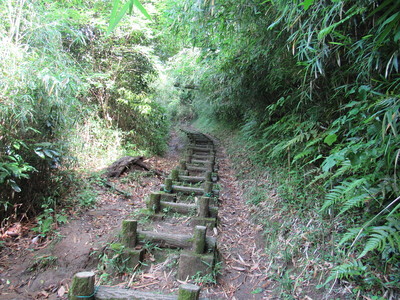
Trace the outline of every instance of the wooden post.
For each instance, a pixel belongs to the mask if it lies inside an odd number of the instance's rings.
[[[94,292],[95,274],[92,272],[80,272],[75,274],[72,281],[71,288],[69,289],[68,298],[70,300],[80,300],[84,298],[90,300],[94,299]]]
[[[211,171],[207,171],[205,174],[205,181],[208,182],[212,182],[212,173]]]
[[[194,236],[193,247],[193,251],[197,254],[202,254],[205,252],[206,244],[206,230],[207,230],[206,226],[196,226],[194,230]]]
[[[174,168],[171,172],[171,179],[174,181],[179,181],[179,170],[175,169]]]
[[[204,183],[204,194],[208,197],[212,194],[213,190],[213,184],[212,182],[208,182],[208,181]]]
[[[189,148],[189,150],[188,148],[185,156],[185,160],[189,163],[192,161],[193,151],[193,149]]]
[[[159,212],[161,208],[160,207],[161,194],[159,193],[151,193],[150,196],[149,205],[148,209],[152,210],[154,213],[158,213]]]
[[[188,169],[186,167],[186,161],[185,160],[181,160],[179,164],[180,165],[180,169],[184,171],[184,170]]]
[[[164,191],[168,193],[172,193],[172,179],[170,178],[166,178],[164,183],[165,183]]]
[[[190,284],[183,284],[179,286],[178,300],[198,300],[200,295],[200,287],[196,285]]]
[[[198,200],[198,206],[197,208],[198,212],[198,216],[201,217],[205,218],[208,217],[209,213],[209,204],[210,198],[208,197],[200,197]]]
[[[134,248],[136,246],[137,234],[137,221],[135,220],[123,220],[122,223],[122,244],[126,247],[130,248]]]

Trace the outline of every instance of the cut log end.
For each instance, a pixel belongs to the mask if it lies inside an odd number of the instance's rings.
[[[94,290],[95,274],[92,272],[78,272],[80,273],[76,273],[73,279],[71,287],[69,291],[69,299],[72,300],[77,300],[82,298],[89,299],[94,299]]]
[[[200,287],[196,285],[190,284],[183,284],[179,287],[179,291],[178,300],[195,300],[199,299],[200,291]]]

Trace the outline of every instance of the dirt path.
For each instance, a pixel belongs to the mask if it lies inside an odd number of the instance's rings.
[[[132,197],[127,199],[105,188],[96,187],[100,196],[95,208],[70,216],[67,224],[59,228],[58,235],[51,240],[36,244],[32,243],[35,233],[26,229],[17,239],[6,239],[5,248],[0,254],[0,299],[66,299],[66,295],[61,292],[68,289],[68,284],[75,273],[84,270],[95,270],[98,261],[98,257],[105,245],[116,239],[116,235],[121,225],[122,220],[135,210],[145,207],[144,198],[153,190],[161,184],[162,178],[153,176],[149,177],[139,175],[139,180],[123,180],[127,175],[111,182],[121,189],[131,193]],[[169,150],[165,157],[153,157],[144,161],[153,168],[168,172],[178,163],[179,153],[182,143],[174,132],[170,141]]]
[[[243,197],[243,191],[233,171],[232,164],[223,147],[218,147],[220,183],[222,190],[220,197],[219,216],[220,222],[218,227],[219,235],[218,242],[219,250],[223,264],[223,268],[222,273],[219,277],[219,284],[218,289],[214,292],[216,297],[228,299],[270,299],[268,296],[268,289],[270,282],[266,275],[268,267],[264,250],[261,234],[262,228],[251,223],[251,213]]]
[[[114,182],[118,187],[132,193],[132,198],[126,199],[101,189],[101,199],[96,208],[72,217],[68,224],[59,229],[60,237],[49,243],[36,245],[30,244],[34,235],[30,234],[9,244],[9,248],[2,252],[0,260],[0,299],[66,299],[66,291],[74,273],[84,270],[96,270],[98,256],[106,244],[115,240],[122,221],[133,211],[145,207],[144,197],[159,187],[163,179],[156,177],[141,177],[140,180],[130,181],[118,179]],[[218,247],[222,264],[218,284],[203,284],[202,295],[213,299],[268,299],[269,289],[271,283],[266,275],[268,267],[260,234],[263,229],[251,223],[251,213],[246,205],[242,195],[242,190],[235,176],[230,161],[223,148],[219,146],[217,150],[221,191],[219,202],[219,225],[213,235],[218,236]],[[175,278],[175,269],[170,266],[176,265],[177,254],[171,250],[166,256],[154,250],[145,257],[151,263],[135,276],[121,276],[119,285],[144,290],[155,290],[167,293],[176,292],[179,284]],[[168,173],[177,165],[184,145],[177,135],[173,133],[168,154],[165,158],[155,157],[146,162],[153,167]],[[187,218],[173,217],[162,226],[181,228],[188,227]],[[153,227],[161,226],[154,222]]]

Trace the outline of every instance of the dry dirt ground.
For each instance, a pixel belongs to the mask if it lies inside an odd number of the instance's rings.
[[[147,177],[142,175],[135,180],[123,180],[129,173],[112,182],[120,189],[131,192],[132,197],[125,198],[105,188],[95,187],[101,195],[95,208],[85,211],[71,214],[69,221],[58,229],[59,234],[51,240],[33,243],[35,233],[29,230],[29,224],[22,224],[19,229],[19,236],[5,239],[5,246],[0,254],[0,299],[66,299],[68,289],[72,276],[77,272],[85,270],[94,270],[99,277],[106,272],[98,267],[99,257],[103,253],[106,246],[115,241],[123,219],[145,206],[144,198],[152,191],[158,190],[163,178],[155,176]],[[202,285],[202,296],[212,299],[273,299],[270,292],[274,285],[267,276],[269,267],[265,257],[263,243],[260,235],[262,228],[251,223],[251,213],[242,196],[243,192],[233,172],[230,161],[221,145],[217,145],[219,184],[221,188],[219,211],[219,226],[210,234],[217,236],[220,261],[220,270],[217,283],[211,283],[205,278],[196,278],[196,283]],[[144,265],[135,269],[133,273],[116,275],[100,283],[125,287],[146,291],[157,291],[165,293],[175,293],[180,283],[175,278],[178,254],[176,250],[162,250],[151,245],[142,245],[147,251]],[[170,142],[170,149],[165,157],[153,157],[145,161],[150,166],[167,174],[178,164],[185,141],[174,132]],[[138,223],[144,228],[174,231],[191,231],[187,216],[170,215],[160,222],[150,222],[144,218]]]

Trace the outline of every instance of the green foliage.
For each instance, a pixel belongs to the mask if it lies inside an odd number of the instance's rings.
[[[104,282],[112,273],[117,274],[132,273],[132,268],[128,267],[127,263],[130,258],[126,253],[126,249],[124,245],[120,243],[110,243],[104,250],[104,252],[99,255],[99,263],[98,267],[102,274],[100,277]]]
[[[386,252],[398,258],[399,250],[397,228],[399,220],[398,209],[399,120],[400,86],[399,67],[400,25],[399,2],[394,0],[376,1],[306,1],[300,2],[280,1],[182,1],[166,0],[165,16],[161,19],[175,37],[177,44],[193,45],[200,54],[193,67],[176,59],[177,68],[188,67],[186,74],[195,74],[192,80],[200,87],[190,95],[190,102],[201,119],[209,118],[238,128],[248,148],[257,152],[254,162],[265,165],[280,163],[296,183],[296,188],[282,183],[278,191],[289,200],[289,204],[298,207],[316,207],[323,216],[330,215],[326,222],[339,223],[347,242],[342,244],[353,257],[359,257],[360,262],[356,265],[344,260],[332,273],[334,277],[356,280],[360,277],[367,282],[372,268],[369,263],[375,258],[377,271],[392,277],[397,269],[398,259],[387,260]],[[318,187],[326,189],[325,199],[312,204],[303,189]],[[374,279],[363,287],[370,290],[381,284]],[[385,288],[394,288],[390,283]],[[255,196],[254,201],[260,203]]]
[[[41,213],[44,199],[49,197],[62,198],[68,191],[73,167],[83,170],[103,168],[112,161],[125,154],[161,153],[165,148],[165,141],[168,131],[168,123],[163,105],[155,97],[151,85],[157,76],[157,62],[150,49],[152,33],[146,22],[135,16],[125,16],[123,20],[112,21],[113,32],[106,35],[107,22],[113,3],[105,1],[35,1],[31,0],[21,1],[8,0],[0,2],[0,93],[0,214],[1,218],[26,213],[30,216]],[[142,13],[147,13],[139,1],[127,1],[130,11],[135,5]],[[116,16],[121,15],[121,11],[117,12],[120,1],[114,1]],[[84,205],[89,205],[92,201],[85,196]],[[19,208],[15,214],[9,207]]]
[[[157,246],[157,245],[152,242],[148,241],[147,240],[143,246],[143,250],[144,249],[147,251],[151,253],[155,251],[161,250],[162,249]]]
[[[53,208],[49,208],[47,205],[43,205],[43,213],[38,216],[37,215],[36,221],[37,219],[37,224],[32,230],[38,233],[41,237],[45,237],[55,233],[58,225],[67,223],[67,217],[61,213],[56,213],[54,209]]]
[[[0,162],[1,166],[0,185],[2,186],[0,194],[3,203],[17,204],[22,212],[28,208],[33,210],[40,209],[41,203],[40,199],[44,199],[58,189],[56,180],[53,176],[62,162],[65,149],[61,137],[65,130],[81,116],[76,96],[79,92],[80,86],[80,72],[75,68],[73,60],[63,50],[62,37],[64,25],[63,20],[54,21],[50,15],[45,13],[45,8],[41,2],[26,1],[20,2],[10,0],[1,3],[0,48],[0,66],[2,70],[0,80],[1,92],[0,121]],[[0,209],[0,216],[7,216],[8,212]],[[46,191],[41,190],[43,186],[47,187]]]
[[[400,226],[399,217],[397,214],[396,218],[390,218],[386,226],[376,226],[369,228],[370,232],[368,238],[362,253],[358,256],[361,258],[365,256],[369,252],[376,250],[382,253],[383,256],[388,256],[388,252],[392,252],[395,254],[399,254],[400,245],[399,224]]]
[[[110,23],[108,27],[107,32],[108,33],[112,32],[121,20],[126,13],[132,14],[133,8],[133,6],[137,7],[138,10],[144,15],[148,18],[151,19],[151,18],[147,11],[143,6],[138,0],[130,0],[126,2],[123,6],[120,0],[114,0],[113,3],[113,7],[110,18]]]
[[[356,260],[349,262],[336,267],[332,269],[332,273],[327,279],[325,283],[325,284],[333,280],[340,279],[347,279],[358,276],[362,275],[366,270],[366,267],[359,261],[354,261]]]
[[[90,101],[100,108],[99,112],[108,125],[118,128],[123,131],[123,139],[122,144],[128,145],[133,144],[155,153],[162,153],[165,149],[165,141],[169,128],[164,107],[157,101],[153,99],[151,84],[156,74],[155,63],[149,48],[135,45],[138,41],[127,33],[123,32],[107,38],[100,38],[91,45],[92,50],[95,54],[91,59],[95,60],[97,72],[88,78],[91,85],[90,92],[92,96]],[[85,60],[90,59],[86,56]]]
[[[248,204],[257,205],[266,200],[266,197],[265,190],[259,187],[252,187],[246,192],[246,196],[249,197],[249,198],[246,203]]]
[[[212,268],[212,272],[205,274],[201,274],[201,272],[199,272],[191,278],[197,284],[202,285],[213,284],[217,284],[217,279],[220,274],[221,274],[222,270],[222,262],[218,262],[213,265],[215,266],[208,266]],[[206,264],[207,263],[203,261],[203,263],[205,263]]]
[[[99,117],[96,112],[89,112],[82,123],[77,123],[70,130],[71,135],[67,137],[67,142],[69,146],[69,155],[72,166],[82,170],[86,170],[90,172],[96,170],[103,169],[122,156],[129,150],[129,154],[143,154],[144,151],[140,152],[137,146],[127,148],[128,146],[124,141],[124,131],[111,127],[107,123],[107,121]]]

